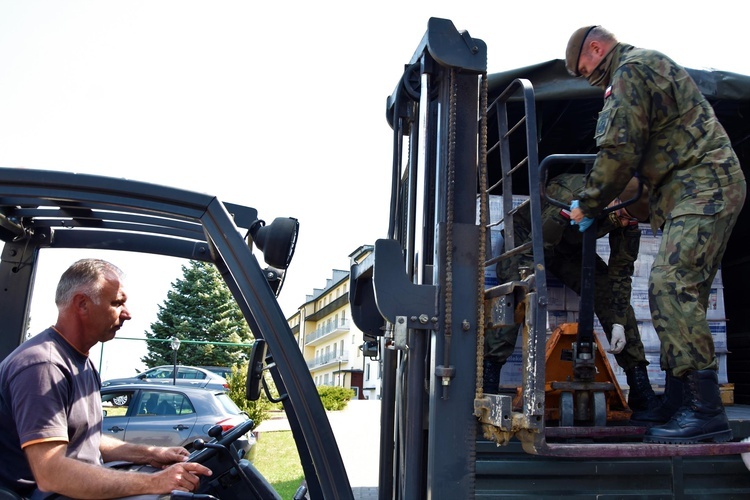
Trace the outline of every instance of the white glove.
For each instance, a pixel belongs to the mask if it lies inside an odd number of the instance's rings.
[[[741,457],[746,467],[750,470],[750,452],[744,452],[746,453],[741,453]],[[750,442],[750,438],[745,438],[739,442],[746,443]]]
[[[624,348],[626,344],[625,334],[623,325],[617,324],[613,324],[610,343],[610,348],[609,352],[613,354],[619,354]]]

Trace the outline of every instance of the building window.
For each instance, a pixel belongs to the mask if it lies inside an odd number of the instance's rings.
[[[368,381],[370,380],[370,365],[368,362],[365,367],[365,380]]]

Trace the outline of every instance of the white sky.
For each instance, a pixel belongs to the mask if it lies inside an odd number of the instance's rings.
[[[0,166],[54,169],[129,178],[208,193],[227,201],[253,206],[268,223],[281,215],[300,219],[300,240],[279,301],[288,316],[317,288],[323,288],[333,269],[349,269],[348,255],[358,247],[386,236],[390,192],[391,132],[385,118],[385,104],[424,33],[430,17],[444,17],[488,45],[489,73],[530,65],[563,56],[568,37],[577,27],[597,23],[614,31],[622,41],[663,51],[686,67],[711,67],[750,75],[745,20],[734,1],[665,1],[595,2],[578,0],[525,2],[384,0],[368,2],[322,0],[275,2],[169,0],[0,0]],[[178,263],[162,257],[145,265],[143,257],[105,256],[127,271],[133,321],[120,332],[123,337],[143,337],[174,280],[181,277]],[[56,317],[51,293],[61,272],[74,260],[90,254],[78,251],[43,257],[40,272],[52,280],[35,291],[32,332],[50,325]],[[141,342],[113,341],[102,363],[103,378],[132,374],[140,365]]]

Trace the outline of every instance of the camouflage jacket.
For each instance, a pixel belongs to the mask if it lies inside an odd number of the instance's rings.
[[[712,108],[686,70],[659,52],[617,44],[608,73],[603,107],[598,119],[595,136],[599,151],[580,201],[584,215],[595,216],[615,198],[636,172],[649,188],[650,222],[655,231],[669,217],[690,214],[715,214],[724,207],[723,187],[745,180],[737,157],[723,127],[719,122]]]

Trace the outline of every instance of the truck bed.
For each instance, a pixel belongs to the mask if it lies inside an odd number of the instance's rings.
[[[476,498],[560,498],[601,499],[616,498],[665,499],[746,498],[746,493],[750,488],[750,473],[739,455],[727,455],[696,457],[575,459],[529,455],[522,450],[520,442],[514,439],[506,446],[497,446],[488,440],[480,439],[477,443],[476,480]],[[734,405],[726,407],[736,441],[750,435],[750,405]]]

